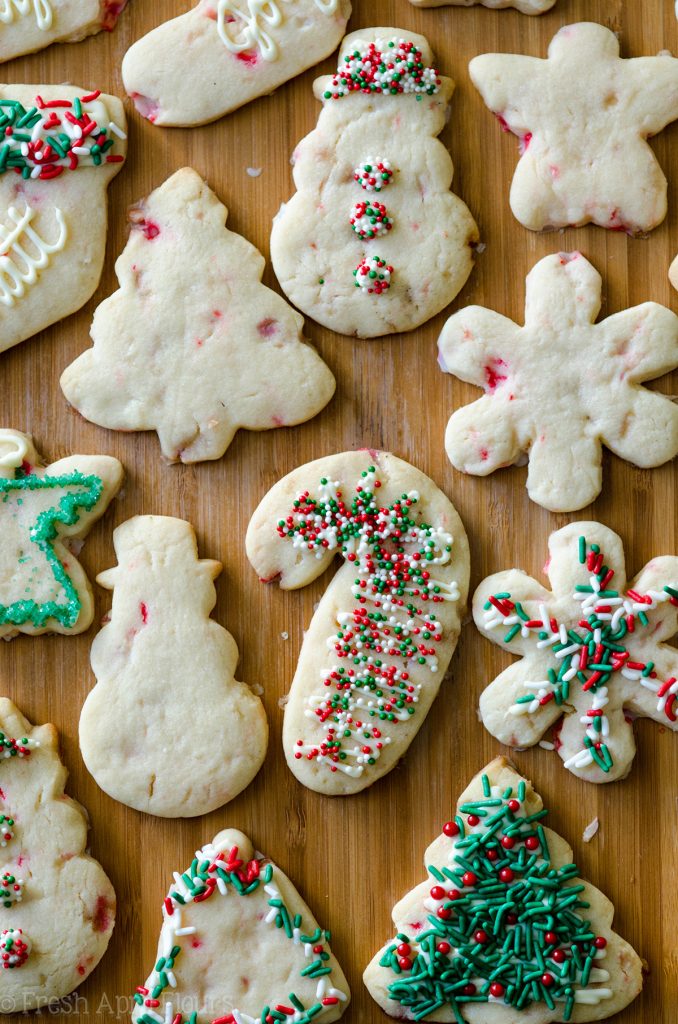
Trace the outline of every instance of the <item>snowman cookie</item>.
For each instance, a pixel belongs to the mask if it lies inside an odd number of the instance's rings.
[[[5,61],[18,56],[40,50],[54,42],[75,42],[103,30],[112,31],[128,0],[0,0],[0,61]]]
[[[193,462],[221,457],[239,427],[260,430],[300,423],[317,414],[332,397],[336,383],[329,369],[302,337],[303,319],[277,294],[260,283],[265,259],[247,240],[225,228],[226,209],[196,172],[187,167],[177,172],[131,212],[132,229],[127,246],[115,265],[121,288],[97,308],[91,330],[94,345],[65,370],[60,382],[66,398],[86,418],[108,428],[127,430],[157,429],[164,456],[173,461]]]
[[[149,515],[132,518],[117,528],[113,537],[119,565],[98,575],[97,583],[115,591],[109,620],[91,645],[91,663],[98,682],[85,701],[80,720],[80,747],[85,764],[103,790],[112,797],[136,809],[164,817],[188,817],[204,814],[230,801],[252,780],[262,764],[267,749],[268,727],[262,703],[247,686],[233,678],[239,654],[232,636],[209,616],[217,598],[213,581],[222,569],[221,563],[198,558],[196,537],[190,524],[180,519]],[[177,764],[190,764],[197,757],[197,770],[177,773]],[[209,709],[209,714],[187,714],[188,705]],[[111,715],[117,723],[111,735]]]
[[[282,740],[289,768],[305,786],[328,795],[356,794],[393,769],[416,736],[439,690],[459,636],[468,588],[469,552],[465,530],[452,504],[430,479],[414,467],[388,453],[363,450],[338,454],[314,461],[290,473],[270,490],[253,515],[246,537],[247,555],[262,581],[277,579],[283,589],[296,589],[317,579],[340,554],[345,561],[330,583],[307,630],[285,711]]]
[[[90,584],[73,551],[104,512],[122,484],[123,470],[117,459],[105,456],[72,455],[44,468],[29,435],[7,429],[0,429],[0,637],[8,639],[20,633],[36,635],[47,632],[74,634],[87,630],[93,619],[93,602]]]
[[[107,949],[115,918],[115,893],[101,866],[85,852],[87,837],[86,811],[63,792],[67,773],[59,758],[57,734],[52,725],[32,726],[9,699],[0,698],[0,827],[2,854],[0,861],[0,1012],[17,1014],[56,1002],[69,994],[94,970]]]
[[[136,42],[125,55],[122,66],[123,83],[138,112],[153,124],[167,126],[195,126],[213,121],[258,97],[269,94],[279,86],[329,55],[339,43],[351,12],[350,0],[200,0],[192,10],[161,25]]]
[[[452,5],[470,7],[479,4],[494,10],[512,7],[524,14],[537,15],[545,12],[553,7],[557,0],[409,0],[413,5],[419,7],[434,7]]]
[[[257,1024],[289,1021],[301,1024],[330,1024],[341,1017],[351,998],[347,982],[329,946],[329,932],[320,927],[290,880],[272,861],[254,850],[249,838],[234,829],[225,829],[199,851],[183,873],[176,872],[162,909],[163,922],[155,965],[145,984],[135,989],[132,1024],[162,1024],[166,1021],[192,1023],[210,1021],[226,1024]]]
[[[0,85],[2,139],[0,149],[0,352],[11,347],[79,309],[92,295],[98,284],[104,260],[107,222],[106,188],[123,164],[126,150],[125,115],[119,98],[68,86]]]
[[[471,271],[478,230],[466,205],[450,191],[453,174],[451,156],[437,137],[444,127],[454,84],[435,69],[431,50],[425,37],[395,28],[365,28],[344,38],[337,73],[315,80],[314,93],[323,104],[316,127],[296,148],[293,159],[296,193],[275,218],[271,238],[271,259],[283,291],[297,307],[323,325],[340,333],[369,338],[409,330],[429,319],[455,298]]]

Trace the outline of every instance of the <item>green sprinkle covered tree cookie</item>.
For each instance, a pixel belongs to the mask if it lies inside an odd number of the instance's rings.
[[[320,927],[288,877],[264,855],[255,851],[248,838],[235,829],[226,829],[197,853],[184,873],[176,872],[163,906],[163,922],[155,966],[145,984],[138,987],[134,996],[133,1024],[276,1024],[330,1024],[340,1018],[351,1000],[347,982],[329,947],[330,933]]]
[[[387,1013],[401,1020],[441,1022],[450,1024],[551,1024],[569,1022],[581,1023],[610,1017],[633,1001],[642,988],[641,960],[631,946],[612,930],[614,907],[601,891],[579,877],[573,854],[566,841],[543,824],[548,813],[536,791],[501,757],[476,776],[461,796],[456,813],[424,854],[428,877],[393,908],[393,919],[397,932],[368,965],[363,979],[371,994]]]

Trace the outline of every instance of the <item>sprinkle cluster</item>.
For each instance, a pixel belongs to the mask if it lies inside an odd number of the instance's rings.
[[[485,625],[486,629],[509,628],[503,640],[508,644],[516,635],[533,638],[538,649],[551,649],[554,666],[548,669],[546,679],[526,683],[527,693],[517,698],[510,711],[516,715],[533,714],[553,700],[559,707],[569,699],[571,685],[579,685],[583,693],[589,694],[592,703],[581,720],[585,727],[581,749],[564,763],[566,767],[584,768],[594,763],[605,773],[609,772],[614,762],[606,741],[609,736],[609,722],[604,709],[609,702],[608,688],[617,672],[650,691],[657,696],[657,709],[663,711],[669,721],[675,722],[678,696],[678,680],[674,677],[659,679],[653,662],[638,661],[632,650],[634,633],[652,630],[649,614],[666,601],[678,607],[678,587],[674,584],[642,594],[630,589],[622,593],[613,587],[614,571],[605,564],[605,557],[598,544],[588,544],[582,535],[578,547],[579,562],[589,574],[588,582],[576,585],[573,599],[581,604],[581,617],[574,627],[556,621],[542,604],[538,617],[530,617],[519,601],[512,601],[510,593],[493,594],[485,605]]]
[[[578,868],[572,863],[557,867],[552,863],[546,834],[541,823],[548,811],[529,813],[525,805],[526,789],[524,781],[515,789],[492,787],[487,776],[482,777],[484,799],[460,805],[458,816],[443,827],[444,836],[454,840],[444,867],[428,866],[432,886],[423,908],[428,911],[427,922],[416,935],[398,934],[395,942],[388,946],[380,963],[396,976],[388,985],[389,996],[406,1009],[407,1015],[417,1022],[443,1007],[450,1007],[458,1024],[464,1024],[463,1006],[473,1003],[496,1003],[521,1011],[541,1002],[565,1021],[571,1020],[576,1003],[593,1005],[612,996],[608,972],[594,965],[606,955],[607,938],[597,933],[583,912],[590,906],[582,897],[585,886],[577,880]]]
[[[417,49],[413,42],[403,39],[389,41],[377,40],[354,50],[343,57],[343,62],[333,77],[329,88],[324,94],[324,99],[336,99],[358,91],[371,94],[395,95],[400,94],[432,95],[439,91],[440,79],[436,70],[425,65],[421,51]]]
[[[326,1010],[347,999],[346,994],[331,986],[331,956],[325,945],[331,935],[318,927],[310,934],[304,934],[302,915],[290,913],[281,897],[276,881],[273,865],[255,857],[245,864],[236,845],[225,851],[210,844],[198,851],[187,872],[174,874],[175,886],[166,898],[163,907],[165,948],[155,966],[150,987],[139,985],[133,999],[142,1012],[135,1017],[136,1024],[165,1024],[168,1020],[175,1024],[198,1024],[198,1015],[195,1011],[186,1017],[180,1012],[175,1014],[170,1003],[160,1004],[160,997],[167,989],[177,987],[173,968],[183,948],[177,939],[196,935],[196,926],[182,926],[182,908],[189,904],[202,902],[215,896],[249,896],[263,886],[269,908],[264,922],[282,930],[293,944],[304,948],[306,964],[300,973],[302,977],[316,980],[316,1002],[307,1007],[295,993],[289,993],[288,1002],[265,1006],[256,1018],[238,1009],[217,1018],[212,1024],[309,1024]]]
[[[5,871],[0,878],[0,904],[6,908],[10,908],[17,903],[22,902],[24,882],[23,879],[18,878],[9,871]]]
[[[363,240],[372,239],[386,234],[391,230],[393,225],[384,205],[378,202],[370,202],[360,201],[354,205],[351,214],[350,223],[354,232]]]
[[[10,969],[22,967],[29,957],[31,946],[30,941],[21,929],[10,928],[3,930],[0,934],[0,963],[3,969]]]
[[[354,179],[361,187],[365,191],[378,193],[392,181],[393,173],[390,162],[385,159],[374,160],[370,158],[354,169]]]
[[[0,847],[6,847],[9,842],[14,838],[14,833],[13,829],[15,825],[15,819],[4,814],[0,814]]]
[[[123,162],[124,156],[112,152],[117,139],[126,139],[126,134],[112,121],[103,126],[96,121],[88,107],[102,94],[97,90],[89,94],[76,98],[45,101],[38,95],[34,100],[35,105],[27,109],[18,100],[0,99],[0,129],[3,135],[0,145],[0,174],[11,170],[25,178],[36,178],[50,180],[59,176],[66,170],[75,170],[81,167]]]
[[[327,642],[337,661],[322,674],[323,691],[309,699],[306,715],[322,732],[322,740],[310,742],[297,741],[294,755],[326,765],[332,771],[359,777],[367,767],[374,764],[390,738],[381,731],[413,716],[421,687],[410,677],[413,665],[438,672],[437,645],[443,638],[442,626],[435,613],[435,606],[444,600],[459,600],[457,584],[439,582],[431,575],[431,567],[449,562],[452,536],[425,523],[416,523],[412,513],[419,499],[417,492],[404,493],[390,507],[380,506],[374,493],[381,487],[374,465],[362,473],[351,502],[344,501],[339,482],[321,478],[318,499],[305,492],[298,497],[287,517],[276,524],[280,537],[320,558],[328,551],[340,551],[357,572],[351,590],[352,608],[337,612],[337,632]]]
[[[26,737],[18,739],[8,736],[0,731],[0,759],[5,759],[13,757],[17,757],[21,758],[30,756],[31,750],[39,746],[39,742],[30,738]],[[4,815],[0,821],[5,822]]]
[[[364,257],[353,272],[355,279],[355,286],[368,293],[380,295],[389,288],[393,268],[378,256]]]

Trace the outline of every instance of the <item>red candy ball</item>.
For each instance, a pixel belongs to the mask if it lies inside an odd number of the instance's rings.
[[[406,943],[402,943],[397,947],[396,952],[399,957],[407,957],[411,954],[411,949],[410,945]]]
[[[503,985],[498,982],[493,982],[490,987],[490,993],[494,998],[499,998],[503,995],[505,990]]]
[[[595,937],[594,944],[595,948],[600,950],[606,948],[607,944],[607,940],[602,936]]]
[[[453,821],[449,821],[443,825],[443,834],[448,837],[456,837],[459,833],[459,826]]]
[[[510,836],[504,835],[501,839],[501,844],[504,849],[512,849],[515,845],[515,840]]]
[[[472,983],[468,983],[463,987],[462,992],[465,995],[470,996],[475,994],[476,990],[476,986]]]
[[[552,975],[546,973],[542,975],[540,980],[542,985],[547,988],[551,987],[554,983],[554,979]]]
[[[508,803],[508,808],[515,814],[520,808],[520,802],[516,799],[511,799]]]
[[[446,941],[442,941],[437,944],[436,948],[439,953],[446,955],[450,953],[452,948],[450,944]]]
[[[459,890],[455,889],[452,889],[448,891],[447,895],[450,900],[456,900],[460,898],[461,894]]]
[[[499,877],[502,882],[508,883],[512,881],[515,877],[514,872],[510,867],[506,867],[501,869],[499,873]]]
[[[540,844],[539,839],[535,836],[529,836],[525,841],[525,845],[528,850],[533,851],[539,848]]]
[[[468,825],[472,827],[478,825],[480,819],[477,815],[473,814],[469,814],[467,818]]]
[[[544,939],[547,945],[554,945],[558,943],[559,939],[558,935],[554,931],[549,931],[545,933]]]
[[[400,968],[405,971],[412,969],[412,961],[407,957],[400,957],[398,961]]]
[[[486,858],[492,862],[496,861],[498,859],[499,855],[498,851],[494,849],[488,849],[486,852]]]
[[[510,925],[515,925],[517,922],[517,915],[513,913],[508,913],[506,916],[506,923]]]
[[[477,881],[477,877],[472,871],[468,871],[463,874],[462,879],[464,886],[474,886]]]
[[[445,896],[445,891],[442,886],[436,885],[431,888],[430,892],[430,896],[435,900],[442,900]]]
[[[489,937],[486,931],[479,929],[474,934],[474,939],[478,944],[483,944],[488,943]]]
[[[566,959],[566,955],[565,951],[560,949],[555,949],[551,955],[551,958],[557,963],[562,964]]]
[[[437,911],[437,915],[440,919],[444,920],[448,920],[452,915],[452,911],[444,906],[440,906]]]

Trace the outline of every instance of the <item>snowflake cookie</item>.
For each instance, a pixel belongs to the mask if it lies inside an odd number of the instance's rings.
[[[125,88],[139,113],[155,125],[192,126],[208,123],[260,96],[269,94],[282,84],[328,56],[339,44],[351,12],[351,0],[200,0],[192,10],[159,26],[132,45],[123,58],[122,75]]]
[[[497,758],[475,777],[459,799],[457,811],[425,853],[427,878],[393,907],[396,937],[384,946],[365,970],[364,981],[371,995],[388,1014],[400,1020],[431,1020],[478,1024],[544,1024],[600,1020],[613,1016],[638,996],[642,987],[641,960],[633,948],[612,929],[614,907],[603,893],[580,877],[568,843],[543,823],[548,813],[531,783],[519,775],[504,758]]]
[[[56,42],[76,42],[101,30],[112,31],[128,0],[0,0],[0,61],[5,61],[24,54],[32,53]]]
[[[493,53],[475,57],[470,64],[470,75],[488,107],[497,115],[503,128],[521,138],[521,157],[513,179],[510,201],[513,214],[526,227],[534,230],[590,223],[635,234],[647,232],[663,221],[667,207],[667,181],[647,141],[678,116],[678,59],[665,55],[621,60],[617,35],[607,28],[594,22],[563,26],[550,43],[547,60],[527,56]]]
[[[477,305],[460,310],[447,321],[439,340],[439,363],[443,370],[485,389],[485,395],[472,404],[456,410],[449,421],[445,442],[448,456],[457,470],[482,476],[516,462],[525,452],[529,453],[528,492],[533,501],[553,511],[577,511],[594,500],[602,488],[602,444],[638,467],[656,467],[678,454],[678,406],[667,397],[639,386],[678,367],[678,316],[659,304],[648,302],[595,323],[601,304],[601,276],[580,253],[550,255],[535,265],[526,280],[525,327],[521,327],[500,315]]]
[[[517,569],[500,572],[484,580],[473,597],[473,615],[478,629],[490,640],[521,659],[504,670],[482,693],[479,708],[484,725],[500,741],[514,747],[533,746],[562,717],[555,744],[566,768],[585,780],[602,784],[626,777],[636,753],[632,725],[625,713],[648,718],[678,732],[678,652],[667,643],[678,633],[678,556],[655,557],[627,584],[623,547],[620,536],[598,523],[576,522],[550,535],[547,571],[552,591]]]
[[[12,430],[0,429],[0,637],[10,638],[19,633],[36,634],[50,632],[73,634],[87,630],[93,619],[93,602],[90,584],[81,566],[69,547],[85,537],[91,527],[103,514],[122,484],[122,465],[113,457],[73,455],[43,468],[30,436]]]
[[[3,851],[4,863],[0,880],[0,984],[3,1013],[20,1013],[54,1003],[71,993],[96,967],[107,948],[115,920],[115,893],[101,866],[84,852],[87,840],[86,811],[63,792],[67,773],[59,758],[57,733],[52,725],[32,726],[9,699],[0,698],[0,809],[13,823],[13,832]]]
[[[217,598],[213,581],[222,569],[221,562],[198,558],[196,536],[190,523],[170,517],[148,515],[134,517],[115,529],[113,537],[119,565],[98,575],[97,583],[114,591],[111,617],[92,643],[91,664],[98,682],[85,701],[80,720],[80,747],[85,764],[105,793],[135,809],[166,817],[190,817],[207,813],[231,800],[247,786],[263,763],[268,741],[268,726],[261,699],[234,677],[239,652],[231,634],[209,617]],[[177,772],[177,765],[188,765],[197,758],[196,772]],[[186,713],[189,706],[210,712]],[[113,734],[110,727],[112,717],[117,724]]]
[[[279,295],[260,283],[265,261],[254,245],[225,227],[227,210],[194,169],[182,168],[131,212],[132,230],[126,247],[115,266],[121,288],[97,307],[91,330],[94,346],[82,354],[62,373],[61,386],[67,399],[86,419],[115,430],[157,430],[164,456],[172,461],[192,462],[221,458],[239,428],[259,430],[296,424],[314,416],[327,404],[335,390],[335,378],[314,349],[303,341],[303,319]]]
[[[298,779],[311,789],[331,795],[358,793],[391,770],[408,749],[435,699],[455,648],[466,603],[469,573],[469,552],[465,530],[452,504],[427,475],[388,453],[363,450],[333,455],[298,468],[275,485],[258,506],[247,530],[247,555],[263,582],[277,579],[283,589],[296,589],[318,578],[340,553],[345,561],[330,583],[307,630],[284,716],[283,744],[288,765]]]
[[[254,850],[250,840],[240,832],[229,828],[197,852],[186,871],[176,873],[162,908],[163,920],[155,966],[146,982],[134,994],[133,1024],[248,1024],[294,1024],[330,1024],[340,1018],[351,1000],[347,981],[329,946],[329,932],[321,928],[288,877],[272,861]]]
[[[409,0],[415,7],[436,7],[450,5],[469,7],[479,4],[492,9],[503,9],[511,7],[515,8],[523,14],[536,15],[546,12],[554,6],[557,0]]]
[[[366,28],[348,35],[342,43],[337,71],[314,82],[314,95],[323,103],[316,128],[297,145],[293,159],[296,194],[281,208],[274,221],[271,237],[271,258],[280,286],[293,304],[324,326],[343,334],[369,338],[410,330],[432,317],[454,299],[470,275],[478,230],[465,203],[451,192],[453,168],[449,152],[437,138],[445,124],[454,83],[434,69],[432,51],[424,36],[394,28]],[[368,217],[356,216],[356,204],[374,209]],[[365,202],[378,192],[379,203]]]

